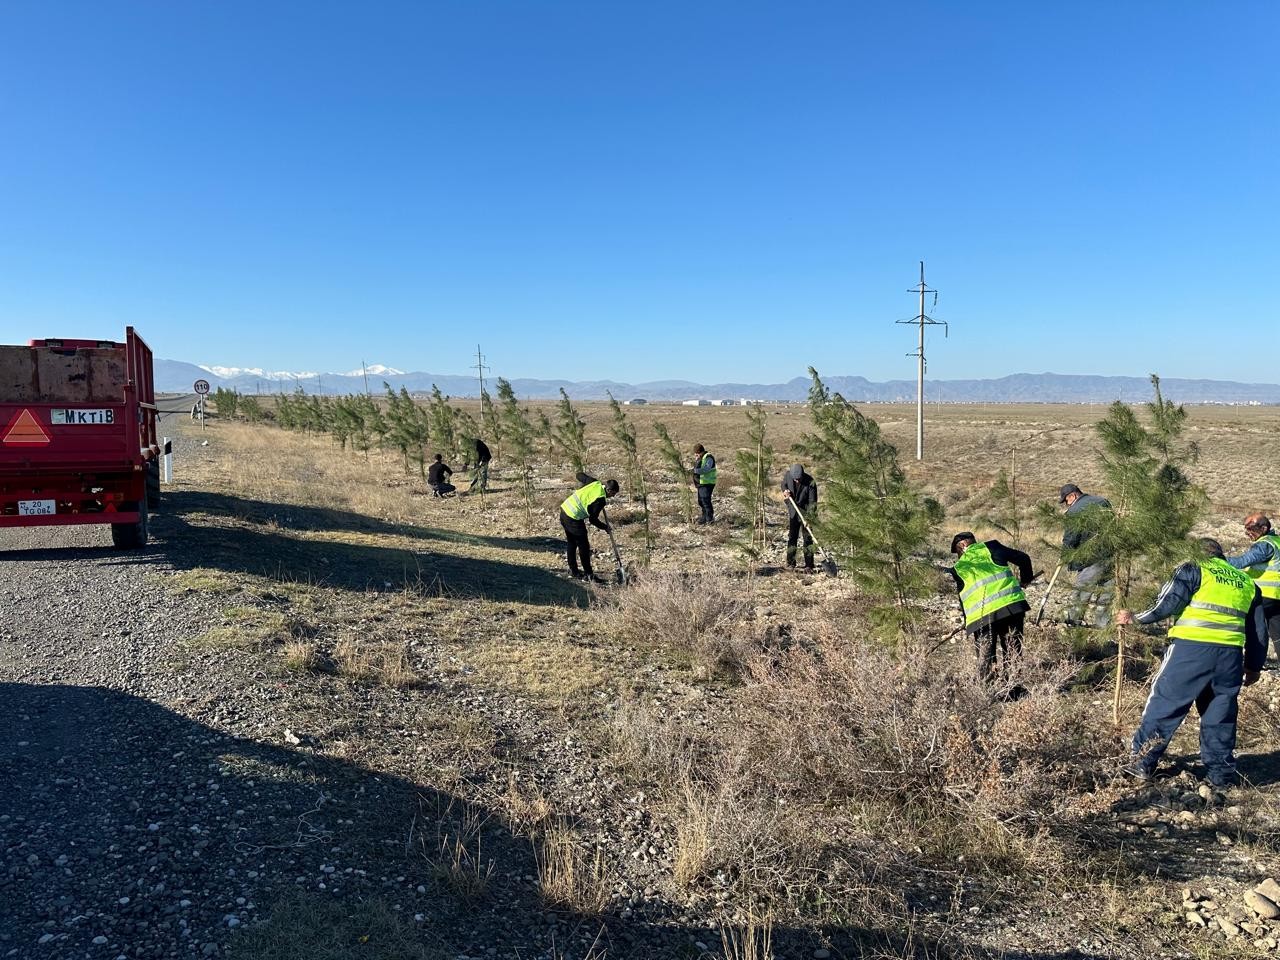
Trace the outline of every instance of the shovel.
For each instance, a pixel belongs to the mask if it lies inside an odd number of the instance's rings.
[[[628,579],[612,529],[612,525],[608,519],[607,510],[602,507],[601,511],[601,515],[607,527],[607,532],[611,545],[616,567],[615,572],[615,580],[617,584],[625,585]]]
[[[822,564],[824,572],[833,577],[838,575],[838,567],[813,534],[812,531],[799,508],[795,504],[791,497],[785,497],[786,501],[801,523],[809,537],[818,549],[823,559]]]
[[[1041,623],[1047,602],[1062,568],[1060,563],[1056,568],[1051,578],[1045,593],[1039,605],[1034,623],[1038,625]]]

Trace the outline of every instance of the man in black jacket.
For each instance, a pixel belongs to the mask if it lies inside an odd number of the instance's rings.
[[[797,543],[803,533],[804,570],[811,571],[815,570],[812,536],[801,520],[799,511],[803,511],[805,520],[811,523],[815,516],[818,497],[818,487],[813,477],[806,472],[801,464],[792,464],[784,475],[781,485],[784,498],[789,502],[788,513],[789,523],[786,556],[786,565],[793,570],[796,566]]]
[[[491,454],[489,449],[482,439],[476,437],[474,443],[474,449],[476,460],[467,494],[477,491],[482,493],[487,492]]]
[[[1001,669],[1007,675],[1012,661],[1021,655],[1024,620],[1029,607],[1022,589],[1034,579],[1031,560],[1026,553],[1003,545],[996,539],[978,543],[974,534],[966,531],[956,534],[951,543],[951,552],[959,557],[951,572],[960,599],[966,632],[973,637],[980,678],[991,680],[995,678],[995,650],[998,643],[1001,651]],[[1010,564],[1018,568],[1016,579],[1009,569]]]
[[[452,483],[448,482],[453,472],[451,468],[443,462],[442,455],[438,453],[434,456],[434,461],[428,468],[427,476],[428,484],[436,498],[454,492],[456,488]]]

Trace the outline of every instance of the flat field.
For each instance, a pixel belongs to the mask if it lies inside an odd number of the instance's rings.
[[[320,942],[361,943],[354,957],[478,957],[1230,956],[1274,950],[1279,928],[1244,905],[1245,890],[1280,873],[1280,742],[1274,674],[1242,695],[1241,767],[1249,783],[1224,795],[1199,789],[1194,715],[1171,746],[1166,776],[1148,788],[1118,776],[1161,643],[1153,633],[1128,665],[1119,727],[1111,723],[1112,638],[1048,622],[1029,631],[1024,660],[994,689],[975,681],[971,649],[949,636],[959,617],[945,577],[911,639],[892,643],[851,580],[781,571],[784,508],[773,504],[768,549],[748,560],[733,454],[747,441],[743,408],[628,407],[651,479],[655,548],[646,566],[638,507],[624,497],[611,508],[633,585],[589,588],[566,577],[556,509],[573,484],[563,463],[539,463],[535,509],[528,513],[498,444],[489,494],[435,499],[395,453],[342,450],[330,438],[213,419],[205,432],[181,422],[182,452],[145,575],[148,588],[200,618],[169,620],[170,642],[147,648],[148,698],[205,730],[280,750],[340,806],[318,847],[233,845],[224,868],[255,875],[235,928],[214,930],[207,941],[241,959],[317,956]],[[1040,570],[1057,563],[1029,516],[1067,480],[1101,493],[1092,426],[1106,410],[1084,406],[941,406],[928,409],[927,462],[914,462],[914,408],[864,406],[903,452],[903,465],[948,511],[931,559],[943,564],[951,530],[994,531],[984,519],[997,470],[1012,469],[1028,521],[1023,542]],[[1204,529],[1241,548],[1239,520],[1247,510],[1280,508],[1280,481],[1264,446],[1280,426],[1280,409],[1193,407],[1189,435],[1203,450],[1195,475],[1211,494]],[[720,461],[716,525],[694,527],[684,518],[681,483],[657,463],[653,422],[662,421],[686,450],[701,441]],[[593,471],[622,477],[605,404],[582,404]],[[780,474],[809,421],[805,406],[766,406]],[[33,676],[41,628],[32,624],[29,645],[1,648],[9,680]],[[613,571],[606,538],[593,530],[598,573]],[[294,806],[282,820],[301,845],[309,828]],[[403,786],[376,805],[362,792],[372,784]],[[14,556],[9,569],[49,559],[47,550]],[[223,775],[224,790],[254,775],[249,768]],[[136,637],[109,642],[138,657]],[[280,812],[246,808],[250,824]],[[77,682],[97,683],[89,660]]]

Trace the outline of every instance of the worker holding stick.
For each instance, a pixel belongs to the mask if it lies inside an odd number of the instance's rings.
[[[715,459],[702,444],[697,444],[694,449],[696,462],[691,474],[697,490],[697,496],[700,509],[700,516],[696,523],[701,524],[714,523],[713,491],[717,480],[717,471]]]
[[[1032,563],[1027,553],[1005,546],[995,539],[980,543],[972,532],[964,531],[953,536],[951,552],[959,557],[951,571],[961,603],[965,631],[973,637],[979,678],[990,682],[996,679],[996,646],[1000,647],[1001,659],[1000,671],[1007,677],[1012,662],[1021,655],[1025,616],[1029,608],[1023,588],[1034,579]],[[1016,576],[1010,566],[1018,568]]]
[[[568,565],[572,578],[598,583],[608,582],[594,574],[591,561],[591,552],[587,528],[587,522],[607,532],[611,531],[609,524],[601,519],[601,514],[606,505],[607,497],[616,496],[620,488],[616,480],[612,479],[602,482],[581,471],[576,478],[581,487],[562,502],[560,514],[560,520],[566,536]]]
[[[790,504],[788,511],[788,532],[786,552],[786,566],[793,570],[796,566],[797,546],[801,535],[803,535],[804,570],[809,573],[815,570],[813,539],[808,526],[800,516],[812,522],[816,513],[818,494],[817,482],[806,472],[802,464],[792,464],[784,475],[781,485],[783,496]]]
[[[1200,717],[1200,755],[1211,786],[1225,789],[1237,783],[1235,751],[1239,690],[1256,682],[1266,657],[1266,627],[1259,589],[1249,577],[1226,562],[1219,542],[1206,538],[1199,542],[1205,558],[1181,564],[1160,591],[1153,606],[1139,613],[1119,609],[1115,618],[1117,625],[1148,624],[1172,618],[1168,645],[1131,745],[1134,759],[1125,772],[1144,781],[1152,780],[1162,754],[1194,702]]]

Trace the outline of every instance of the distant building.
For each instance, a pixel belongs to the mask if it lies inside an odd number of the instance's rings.
[[[682,402],[682,405],[689,406],[708,406],[712,405],[711,400],[699,399],[690,399]]]
[[[630,400],[624,401],[624,405],[646,405],[648,401],[644,398],[634,398]]]
[[[732,406],[736,405],[736,401],[729,399],[723,399],[719,401],[719,405],[724,406]]]

